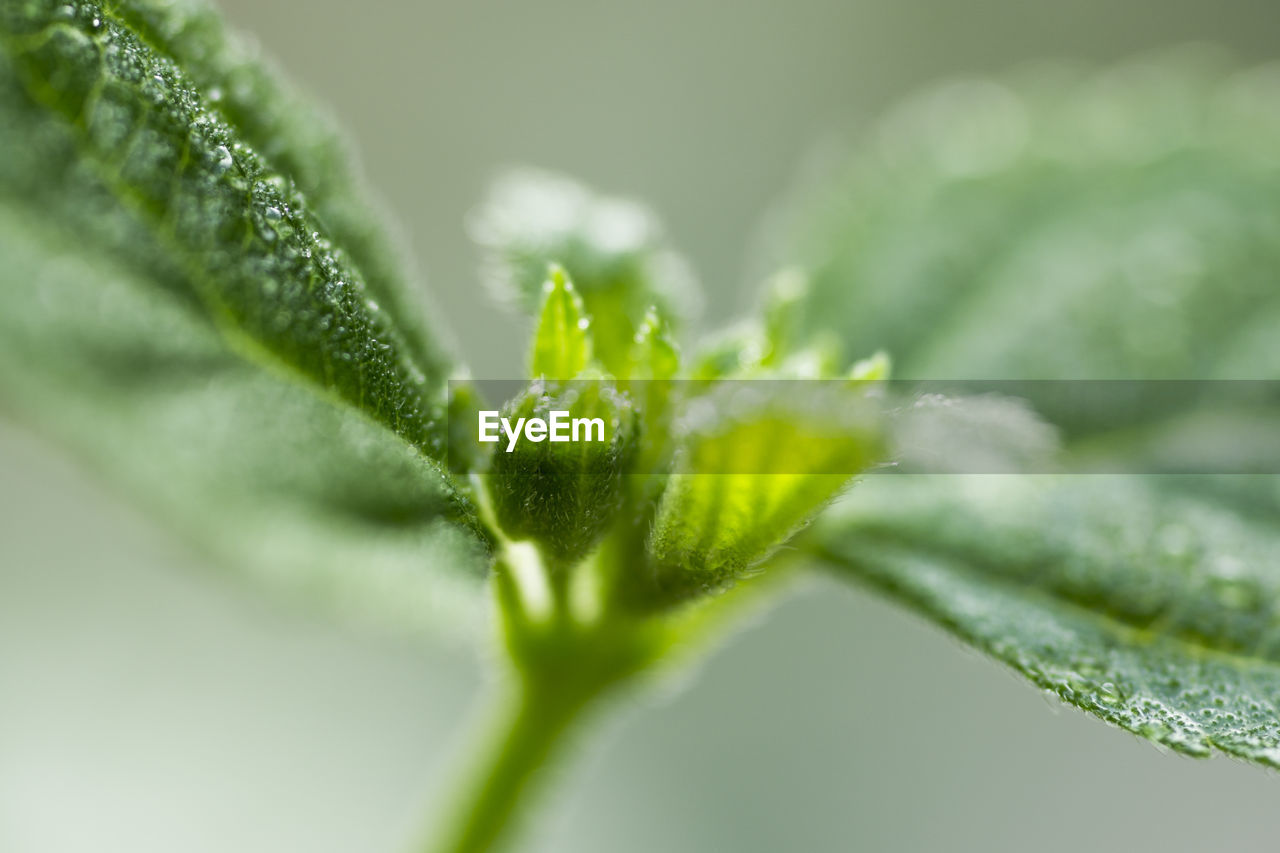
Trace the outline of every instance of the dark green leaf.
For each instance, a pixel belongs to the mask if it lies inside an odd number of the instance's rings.
[[[820,518],[807,539],[833,566],[898,598],[1066,701],[1141,736],[1194,756],[1212,750],[1280,767],[1280,530],[1273,515],[1251,520],[1207,497],[1206,483],[1160,477],[905,476],[874,478],[851,493],[832,515]],[[1277,500],[1275,479],[1251,478],[1253,488]]]
[[[883,346],[904,378],[1124,379],[1271,377],[1280,369],[1280,294],[1275,278],[1280,252],[1280,74],[1273,67],[1239,72],[1194,51],[1146,60],[1096,74],[1046,69],[1014,79],[952,83],[907,103],[876,127],[840,176],[817,192],[794,253],[812,273],[803,329],[838,333],[849,357]],[[1280,527],[1280,487],[1272,476],[873,477],[817,525],[807,541],[843,572],[886,590],[1065,700],[1147,738],[1193,755],[1215,748],[1262,763],[1280,765]],[[1070,459],[1123,461],[1154,472],[1166,457],[1204,462],[1241,458],[1268,445],[1270,425],[1225,407],[1206,412],[1179,404],[1158,411],[1124,401],[1042,412],[1063,438]]]
[[[548,434],[536,442],[524,437],[511,447],[505,434],[494,447],[488,484],[496,518],[506,534],[513,539],[532,539],[562,567],[569,566],[586,555],[615,519],[624,499],[624,483],[636,458],[638,415],[630,399],[607,381],[589,380],[565,384],[536,382],[501,411],[518,433],[525,418],[549,421],[553,412],[567,412],[573,434],[578,434],[577,418],[597,422],[597,427],[586,424],[578,441],[555,443]]]
[[[307,589],[350,607],[373,606],[416,625],[474,613],[486,559],[483,538],[465,493],[443,472],[445,362],[428,340],[419,310],[330,132],[228,39],[207,7],[191,4],[6,3],[0,13],[0,256],[0,405],[64,444],[212,550],[276,585]]]
[[[27,99],[67,127],[69,152],[126,214],[132,214],[166,253],[183,286],[229,334],[370,414],[433,456],[443,450],[441,381],[443,362],[417,364],[396,325],[367,289],[360,269],[333,246],[290,177],[251,147],[186,75],[178,61],[150,44],[117,15],[97,6],[28,2],[6,11],[4,44]]]

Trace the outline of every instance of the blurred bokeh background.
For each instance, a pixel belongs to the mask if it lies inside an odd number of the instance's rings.
[[[745,311],[754,298],[753,251],[769,213],[819,143],[850,132],[895,98],[939,76],[997,70],[1044,57],[1107,61],[1191,39],[1222,44],[1244,60],[1276,59],[1280,7],[1270,0],[1081,2],[838,0],[608,3],[223,0],[228,16],[346,126],[370,177],[431,284],[436,307],[477,376],[517,375],[525,334],[518,319],[492,310],[478,283],[464,219],[500,167],[526,163],[570,172],[607,191],[638,195],[657,208],[707,286],[707,325]],[[343,626],[228,582],[185,546],[32,435],[0,424],[0,850],[27,853],[74,851],[396,851],[442,792],[486,684],[478,652]],[[597,734],[593,750],[570,765],[528,848],[542,851],[1023,850],[1271,850],[1280,824],[1280,784],[1273,773],[1220,759],[1204,763],[1174,757],[1055,704],[919,621],[859,591],[814,580],[707,660],[689,689],[646,701]]]

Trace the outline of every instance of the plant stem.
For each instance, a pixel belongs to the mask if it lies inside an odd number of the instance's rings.
[[[426,853],[479,853],[496,850],[511,838],[523,808],[571,726],[601,690],[584,690],[582,684],[537,684],[527,679],[519,679],[516,687],[500,705],[497,720],[492,724],[479,763],[439,836],[421,849]]]

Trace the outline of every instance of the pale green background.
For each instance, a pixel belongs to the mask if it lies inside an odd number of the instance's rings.
[[[1249,59],[1279,55],[1280,6],[1267,2],[975,2],[838,2],[454,3],[227,0],[228,11],[293,77],[330,104],[362,150],[371,180],[400,221],[465,354],[481,376],[518,373],[519,323],[485,311],[462,221],[496,168],[521,161],[570,171],[606,188],[643,195],[657,206],[709,285],[708,316],[722,320],[750,304],[751,251],[769,203],[782,195],[814,143],[916,85],[943,74],[1000,68],[1044,55],[1105,59],[1188,39],[1218,40]],[[418,644],[341,626],[224,581],[213,568],[32,436],[0,425],[0,852],[394,852],[440,790],[483,685],[481,658],[466,649]],[[912,617],[864,592],[819,581],[761,620],[706,663],[687,690],[648,701],[596,735],[596,750],[573,764],[529,848],[544,851],[864,851],[1274,850],[1280,833],[1280,786],[1274,774],[1219,758],[1206,763],[1176,758],[1056,704]]]

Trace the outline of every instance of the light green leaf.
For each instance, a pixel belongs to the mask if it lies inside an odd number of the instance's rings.
[[[500,178],[473,224],[473,236],[487,251],[485,278],[500,297],[513,301],[532,314],[537,310],[548,263],[563,264],[575,283],[596,330],[596,356],[609,373],[622,375],[632,339],[650,306],[656,304],[671,318],[686,318],[699,310],[699,289],[685,261],[667,245],[660,223],[649,210],[629,200],[597,195],[567,177],[531,170],[518,170]]]
[[[762,360],[763,366],[776,366],[788,353],[804,346],[801,323],[807,301],[811,298],[809,282],[804,272],[794,267],[778,272],[766,285],[766,301],[763,311],[764,318],[762,333],[765,342],[766,352]]]
[[[848,379],[854,383],[875,383],[889,379],[892,367],[891,357],[881,349],[868,357],[857,361],[851,366],[848,372]]]
[[[760,324],[750,321],[740,321],[732,325],[719,329],[703,339],[690,358],[689,374],[692,379],[703,381],[713,381],[730,377],[740,377],[759,370],[761,361],[769,350]]]
[[[533,346],[529,364],[531,377],[555,380],[569,380],[579,375],[592,360],[592,336],[589,319],[579,296],[564,269],[558,266],[551,266],[543,286],[543,297],[533,338]]]
[[[656,306],[651,306],[646,312],[634,337],[623,375],[631,380],[669,380],[677,375],[680,365],[680,352],[672,337],[670,326],[663,314]]]
[[[331,135],[227,38],[205,6],[50,2],[7,3],[0,12],[0,215],[0,407],[74,451],[213,552],[273,585],[315,593],[346,609],[372,609],[412,626],[466,620],[478,610],[487,549],[469,500],[443,470],[445,361],[429,340],[409,289],[380,236]]]
[[[956,477],[953,489],[938,489],[940,477],[875,477],[815,524],[805,542],[840,571],[889,593],[1064,700],[1134,733],[1190,755],[1204,755],[1213,750],[1280,767],[1280,562],[1280,531],[1274,514],[1249,519],[1205,495],[1213,491],[1197,478],[976,476]],[[1252,486],[1276,500],[1276,479],[1258,477]]]
[[[649,563],[658,597],[674,601],[699,593],[719,589],[750,573],[848,485],[854,475],[883,459],[884,449],[875,406],[857,406],[857,392],[833,388],[814,390],[777,383],[738,382],[722,386],[707,397],[694,402],[677,431],[682,435],[672,473],[659,503],[648,546]]]
[[[679,384],[671,381],[678,375],[681,365],[681,354],[671,335],[669,324],[656,306],[650,306],[636,334],[628,357],[623,381],[618,386],[631,397],[639,414],[641,443],[635,469],[651,475],[665,470],[671,451],[671,419],[678,395]],[[660,482],[651,487],[660,487]]]

